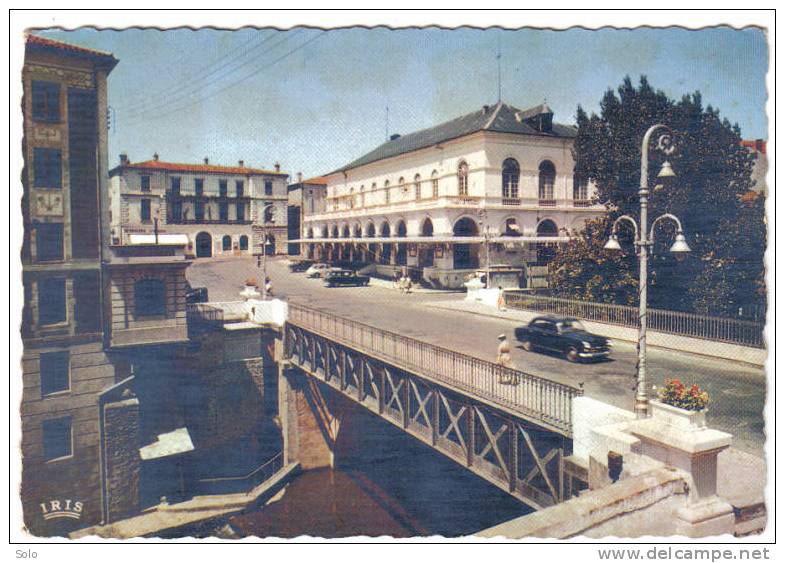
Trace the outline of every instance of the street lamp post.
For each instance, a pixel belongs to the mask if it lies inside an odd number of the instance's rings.
[[[626,221],[631,223],[634,229],[639,258],[639,325],[637,383],[634,409],[638,419],[648,417],[649,407],[646,356],[647,310],[648,250],[654,243],[655,228],[658,222],[666,219],[674,221],[677,226],[677,234],[670,251],[678,256],[691,251],[684,236],[680,220],[674,215],[667,213],[659,216],[652,223],[650,232],[648,228],[648,155],[649,145],[652,135],[659,130],[666,130],[658,139],[657,148],[666,155],[672,154],[674,149],[670,129],[663,124],[656,124],[648,129],[644,136],[641,148],[641,165],[640,184],[638,193],[640,201],[640,227],[630,215],[623,215],[617,218],[613,224],[611,236],[603,248],[608,251],[621,251],[617,235],[619,222]],[[673,178],[675,174],[669,162],[665,160],[657,178]]]
[[[480,219],[479,224],[482,230],[483,240],[483,244],[485,252],[485,277],[486,275],[485,289],[490,288],[490,249],[489,245],[490,235],[489,231],[490,227],[487,221],[487,211],[484,209],[480,209],[478,213]]]
[[[273,203],[269,203],[264,206],[262,210],[262,238],[261,251],[262,249],[261,265],[263,273],[262,288],[262,299],[266,300],[268,296],[267,287],[267,255],[266,251],[267,243],[267,222],[265,214],[268,208],[272,208],[271,216],[271,220],[274,220],[275,212],[275,208]]]

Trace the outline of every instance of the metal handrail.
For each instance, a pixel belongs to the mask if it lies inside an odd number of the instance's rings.
[[[648,319],[648,328],[655,331],[756,347],[764,347],[763,331],[765,324],[754,321],[659,309],[649,309],[647,313]],[[639,322],[639,313],[637,307],[624,305],[590,302],[533,294],[524,291],[508,290],[504,292],[505,305],[510,308],[572,316],[582,319],[629,327],[637,327]]]
[[[572,430],[571,399],[584,393],[582,389],[566,384],[553,381],[472,356],[418,340],[330,313],[289,303],[287,322],[306,330],[313,331],[337,342],[345,343],[361,352],[368,353],[414,373],[468,392],[493,404],[500,405],[529,419],[540,421],[551,427],[567,432]],[[505,384],[501,381],[518,381],[515,385]]]

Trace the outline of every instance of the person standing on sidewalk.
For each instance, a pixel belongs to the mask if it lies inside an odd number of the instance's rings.
[[[501,286],[498,287],[499,292],[497,302],[497,309],[500,311],[506,311],[505,304],[505,300],[503,290]]]

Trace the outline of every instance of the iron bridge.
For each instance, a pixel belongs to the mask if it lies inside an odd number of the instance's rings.
[[[582,389],[559,383],[325,312],[290,304],[284,334],[284,356],[289,363],[379,416],[532,507],[540,509],[564,500],[563,458],[571,451],[571,399],[582,394]],[[502,381],[518,381],[503,385]]]

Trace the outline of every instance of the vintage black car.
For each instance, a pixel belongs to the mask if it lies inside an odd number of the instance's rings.
[[[288,265],[290,272],[304,272],[310,268],[313,264],[313,260],[299,260],[295,261],[291,261]]]
[[[324,283],[325,287],[346,286],[368,286],[370,279],[368,276],[360,275],[351,270],[334,270],[327,273],[324,278]]]
[[[200,287],[194,288],[188,287],[186,293],[186,303],[203,303],[208,301],[208,288],[204,287]]]
[[[607,338],[587,332],[581,322],[577,319],[570,317],[549,316],[535,317],[527,326],[515,328],[515,338],[522,343],[525,350],[530,351],[537,349],[547,350],[563,354],[568,361],[575,362],[580,360],[601,359],[609,356],[611,344]]]

